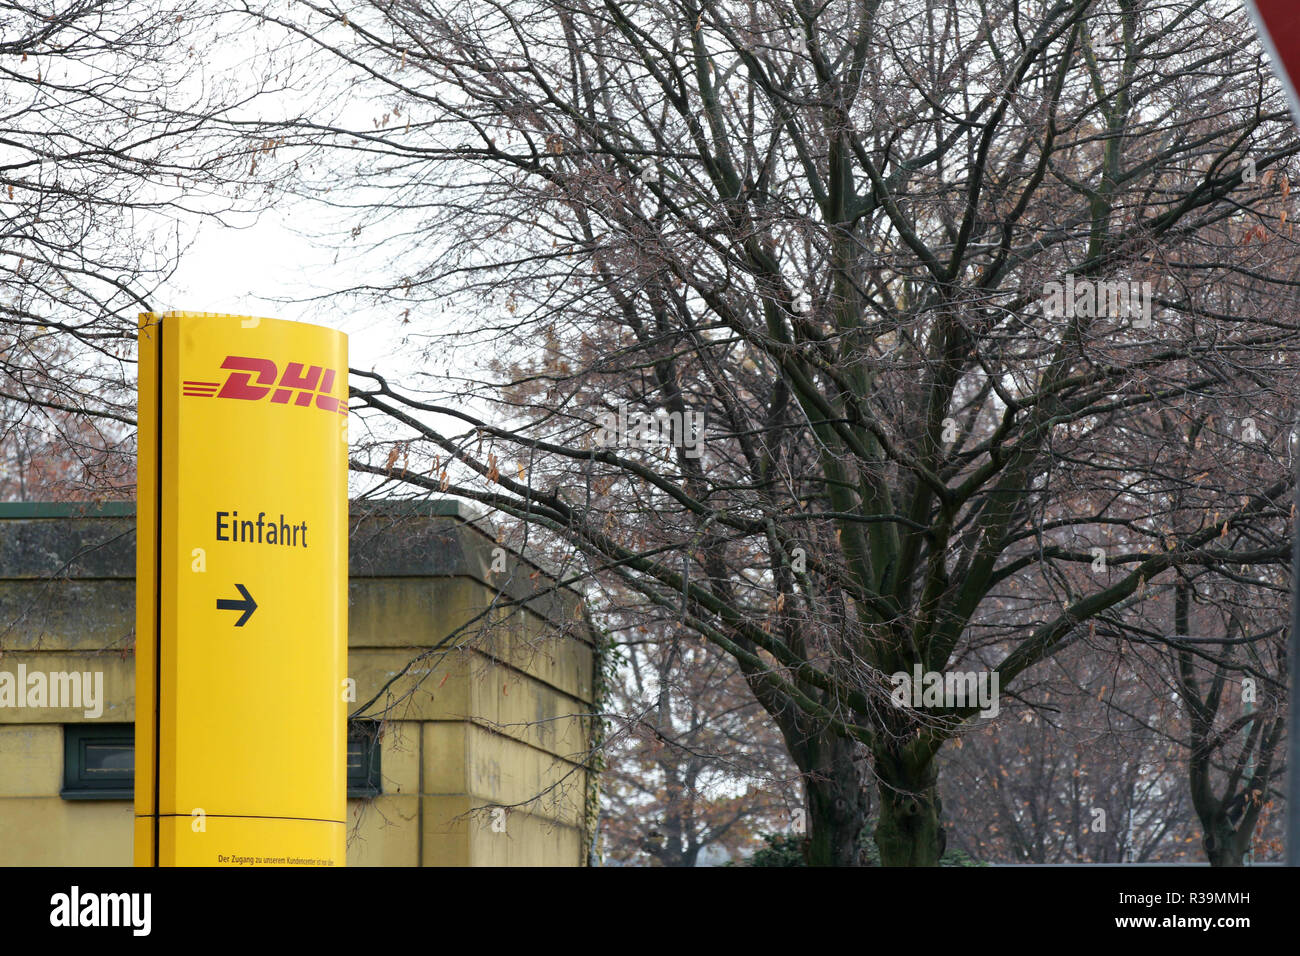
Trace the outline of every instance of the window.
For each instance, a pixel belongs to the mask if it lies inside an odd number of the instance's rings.
[[[134,726],[130,724],[77,724],[64,726],[64,780],[60,795],[67,800],[131,800],[134,796]],[[347,797],[366,798],[381,795],[379,722],[367,719],[349,721],[347,743]]]
[[[131,800],[134,795],[134,726],[130,724],[78,724],[64,726],[64,782],[60,794],[66,799]]]
[[[382,791],[380,769],[380,725],[378,721],[367,719],[349,720],[347,746],[347,797],[352,798],[366,798],[380,795]]]

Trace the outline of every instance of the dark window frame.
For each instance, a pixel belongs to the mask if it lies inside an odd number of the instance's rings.
[[[347,759],[346,776],[347,798],[352,799],[367,799],[382,795],[381,754],[382,750],[381,731],[381,722],[373,719],[359,718],[349,720],[347,727]],[[361,763],[355,773],[352,768],[353,745],[361,743],[360,751]]]
[[[63,768],[63,784],[59,795],[66,800],[134,800],[134,762],[135,732],[133,723],[97,724],[63,724],[64,753]],[[86,745],[96,743],[128,746],[132,754],[132,768],[124,774],[106,777],[95,777],[86,769],[85,752]]]
[[[63,724],[64,748],[62,798],[69,800],[134,800],[134,760],[130,774],[101,779],[90,776],[85,767],[85,745],[96,743],[107,743],[130,746],[134,759],[134,723],[106,724]],[[380,721],[362,718],[348,721],[347,740],[346,796],[351,799],[366,799],[382,795],[381,751]],[[354,772],[351,767],[353,746],[360,742],[361,766]]]

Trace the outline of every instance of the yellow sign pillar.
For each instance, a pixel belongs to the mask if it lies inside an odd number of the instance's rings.
[[[274,319],[174,312],[140,316],[136,666],[135,864],[141,866],[345,865],[347,583],[347,337],[331,329]]]

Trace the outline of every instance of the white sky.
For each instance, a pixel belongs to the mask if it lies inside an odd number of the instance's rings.
[[[350,286],[363,275],[345,260],[335,263],[335,251],[317,247],[304,232],[338,229],[344,217],[322,222],[323,209],[282,195],[255,221],[248,215],[228,214],[238,228],[195,216],[182,220],[182,233],[197,229],[197,240],[182,257],[176,275],[150,299],[156,311],[185,310],[254,315],[315,323],[338,329],[349,336],[349,363],[352,367],[390,372],[398,381],[411,364],[400,357],[401,336],[391,315],[374,311],[358,312],[338,304],[292,301]],[[337,65],[303,41],[286,41],[283,35],[267,30],[250,30],[244,18],[216,19],[209,28],[205,64],[209,84],[234,82],[234,88],[246,90],[245,80],[279,89],[259,94],[236,119],[291,117],[303,113],[321,121],[367,129],[377,108],[360,89],[348,89],[337,80],[321,82],[324,68]],[[202,207],[208,203],[201,197],[190,197],[190,204]],[[239,206],[255,205],[259,199],[250,197]]]
[[[338,278],[348,269],[331,265],[332,254],[314,248],[309,240],[286,227],[293,214],[292,208],[287,215],[268,214],[247,228],[224,227],[214,220],[201,224],[198,239],[183,258],[173,281],[161,289],[155,309],[201,311],[253,315],[309,322],[335,328],[349,335],[349,365],[366,369],[393,369],[397,338],[376,315],[315,302],[280,301],[324,291],[324,280],[317,273],[331,269]]]

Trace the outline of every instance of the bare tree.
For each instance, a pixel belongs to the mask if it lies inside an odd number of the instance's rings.
[[[763,831],[801,832],[804,812],[796,775],[771,725],[747,689],[731,658],[692,634],[680,635],[669,621],[660,633],[641,624],[630,628],[621,648],[626,673],[606,706],[615,713],[607,747],[602,832],[607,858],[623,862],[651,861],[662,866],[695,866],[710,849],[734,858]]]
[[[979,672],[1009,693],[1058,652],[1129,615],[1177,573],[1285,563],[1291,477],[1276,449],[1242,446],[1245,466],[1206,473],[1179,454],[1189,422],[1223,409],[1258,423],[1292,421],[1295,397],[1271,383],[1296,361],[1294,257],[1287,178],[1268,175],[1295,155],[1294,133],[1241,13],[1204,0],[1172,6],[1147,0],[778,3],[677,1],[395,2],[265,6],[258,17],[375,111],[368,123],[286,122],[274,135],[348,159],[359,190],[336,201],[337,170],[300,188],[353,217],[352,236],[385,257],[388,273],[351,289],[402,312],[413,361],[461,361],[465,370],[411,375],[401,388],[378,372],[357,372],[353,394],[375,440],[355,448],[353,469],[419,493],[450,493],[488,505],[583,556],[581,579],[612,582],[642,606],[662,608],[734,660],[805,780],[811,863],[854,863],[871,781],[880,795],[876,842],[886,865],[935,864],[946,843],[937,783],[939,753],[979,709],[967,700],[894,707],[893,675]],[[444,334],[435,325],[439,306],[475,316]],[[1088,574],[1102,548],[1106,574]]]
[[[26,494],[21,478],[34,456],[69,466],[57,478],[59,495],[120,494],[131,485],[136,313],[156,306],[156,291],[172,274],[198,220],[257,205],[265,197],[245,192],[254,181],[257,159],[276,146],[239,123],[259,94],[277,89],[270,61],[231,76],[231,67],[205,59],[228,55],[222,23],[207,5],[181,0],[56,0],[43,4],[6,4],[0,7],[0,316],[0,444],[12,468],[7,494]]]
[[[954,843],[977,860],[1008,863],[1171,862],[1197,858],[1198,842],[1185,775],[1187,762],[1177,702],[1143,678],[1160,653],[1146,648],[1147,664],[1134,666],[1143,649],[1130,647],[1120,656],[1108,639],[1077,642],[1021,685],[997,722],[986,723],[960,738],[945,754],[942,786]]]
[[[1206,630],[1214,626],[1205,619],[1222,616],[1221,639],[1192,626],[1193,595],[1204,601],[1208,589],[1203,582],[1179,581],[1175,589],[1174,602],[1178,694],[1187,710],[1190,752],[1187,770],[1191,796],[1202,827],[1204,852],[1214,866],[1241,866],[1252,850],[1258,824],[1275,796],[1282,769],[1282,742],[1285,725],[1286,661],[1285,634],[1278,622],[1285,616],[1285,601],[1275,600],[1265,605],[1261,616],[1249,606],[1235,607],[1227,602],[1200,614]],[[1274,594],[1286,594],[1285,578],[1279,574],[1272,587]],[[1257,586],[1248,589],[1254,603],[1266,589]]]

